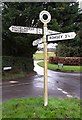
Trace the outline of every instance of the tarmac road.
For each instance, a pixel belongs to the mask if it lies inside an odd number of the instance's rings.
[[[43,68],[37,65],[37,62],[39,61],[34,61],[34,71],[38,72],[35,74],[29,74],[28,77],[14,80],[9,80],[5,81],[5,79],[2,84],[2,101],[8,100],[12,98],[16,98],[31,97],[36,97],[43,96],[44,94],[44,79]],[[48,71],[48,92],[49,96],[59,97],[60,98],[67,97],[80,98],[80,77],[82,74],[78,73],[70,73],[56,72],[49,70]],[[1,84],[0,87],[1,89]]]

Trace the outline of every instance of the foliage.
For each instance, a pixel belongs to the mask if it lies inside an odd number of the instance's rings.
[[[17,33],[13,33],[9,31],[9,28],[11,25],[26,26],[30,27],[31,26],[32,18],[33,20],[32,16],[33,17],[35,18],[36,14],[34,14],[34,17],[31,12],[32,12],[34,8],[32,10],[32,4],[28,3],[27,4],[25,3],[10,3],[6,2],[8,3],[4,3],[4,8],[2,12],[3,17],[2,17],[3,35],[2,33],[3,45],[2,43],[3,47],[3,55],[6,55],[11,56],[9,55],[16,56],[23,56],[32,57],[32,55],[36,50],[36,48],[32,46],[32,41],[38,37],[36,35],[22,34],[18,33],[17,35]],[[29,55],[28,53],[29,50]]]
[[[22,71],[15,73],[10,70],[11,71],[5,71],[2,76],[2,80],[14,80],[27,77],[27,73]]]
[[[33,63],[31,62],[33,62],[31,58],[24,57],[20,57],[8,56],[3,56],[2,59],[2,67],[6,67],[11,66],[12,68],[13,73],[14,72],[21,71],[31,71],[33,68]]]
[[[48,118],[53,119],[51,118],[55,119],[60,118],[65,119],[69,118],[72,119],[74,118],[79,119],[80,117],[80,101],[79,99],[67,98],[63,98],[65,99],[59,98],[49,97],[49,103],[47,107],[44,107],[43,104],[43,97],[39,97],[41,98],[29,98],[13,99],[3,103],[2,116],[3,119],[1,120],[4,120],[4,118],[9,119],[9,118],[13,119],[18,118],[30,118],[28,119],[33,118]]]
[[[39,14],[43,9],[43,3],[39,2],[34,2],[36,3],[30,2],[6,2],[3,4],[2,15],[2,51],[2,55],[5,56],[21,56],[30,58],[32,60],[33,55],[35,52],[37,48],[38,47],[33,47],[32,44],[33,41],[42,37],[42,35],[35,35],[27,34],[13,33],[9,31],[9,27],[13,25],[22,26],[33,27],[37,27],[42,28],[42,24],[43,25],[39,19]],[[54,30],[62,32],[70,32],[74,31],[77,33],[77,37],[73,40],[63,42],[63,40],[60,44],[58,41],[58,45],[57,54],[61,56],[77,56],[81,56],[82,52],[81,46],[79,49],[79,45],[81,45],[82,43],[82,35],[81,37],[82,29],[82,15],[78,8],[78,3],[69,3],[71,2],[66,3],[60,2],[61,3],[56,2],[52,3],[51,1],[48,5],[47,9],[50,13],[52,17],[52,18],[49,24],[48,25],[48,29]],[[80,52],[80,55],[79,54]]]
[[[56,18],[59,25],[60,26],[59,31],[66,33],[67,32],[75,32],[77,34],[76,38],[72,40],[68,40],[60,42],[58,42],[57,52],[57,56],[62,56],[67,57],[65,56],[70,57],[77,57],[75,56],[80,57],[82,56],[82,45],[81,47],[82,41],[81,35],[82,31],[82,26],[81,28],[82,24],[82,13],[78,7],[78,3],[61,3],[59,8],[58,4],[56,10],[55,8],[56,13],[59,13],[55,15],[55,13],[53,13],[55,18]]]

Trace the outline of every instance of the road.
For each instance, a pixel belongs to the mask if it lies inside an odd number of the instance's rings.
[[[37,65],[37,62],[39,61],[34,61],[34,71],[38,72],[35,74],[31,74],[27,76],[29,77],[13,80],[9,80],[5,81],[5,79],[2,84],[2,101],[8,100],[12,98],[16,98],[31,97],[36,97],[43,96],[44,90],[44,75],[43,68]],[[80,98],[80,73],[70,73],[56,72],[49,70],[48,71],[48,92],[49,96],[52,96],[62,98],[67,97]]]

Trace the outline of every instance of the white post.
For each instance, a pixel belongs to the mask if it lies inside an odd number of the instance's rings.
[[[42,10],[39,16],[40,19],[42,23],[44,23],[43,27],[44,33],[43,39],[44,45],[44,106],[47,106],[48,104],[48,85],[47,72],[47,43],[46,39],[47,31],[47,23],[49,23],[51,19],[51,15],[50,14],[48,11],[43,10],[43,12]],[[44,16],[48,18],[44,19]]]
[[[47,23],[44,23],[44,28],[43,26],[44,32],[43,40],[44,44],[44,106],[47,106],[48,104],[48,85],[47,72],[47,44],[46,39],[47,27]]]

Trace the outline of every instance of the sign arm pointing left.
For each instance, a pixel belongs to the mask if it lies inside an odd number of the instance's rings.
[[[16,26],[13,25],[8,29],[12,32],[19,33],[23,33],[36,34],[43,34],[43,32],[42,28],[36,28],[30,27]],[[60,33],[60,32],[49,30],[47,31],[47,35],[52,34]]]

